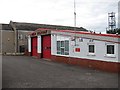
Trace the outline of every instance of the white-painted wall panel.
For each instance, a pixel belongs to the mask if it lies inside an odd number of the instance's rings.
[[[55,35],[51,35],[51,54],[54,55],[58,52],[56,52],[57,48],[56,44],[57,38],[57,36]]]
[[[31,52],[31,38],[32,37],[28,36],[28,52]]]
[[[52,31],[52,33],[57,34],[59,33],[60,36],[60,34],[63,35],[75,36],[76,35],[78,37],[89,38],[94,39],[107,41],[114,42],[118,42],[118,38],[116,38],[108,36],[97,35],[91,34],[81,34],[83,33],[79,34],[81,33],[77,34],[66,32],[62,32]]]
[[[71,41],[70,36],[67,36],[57,35],[57,39],[56,40],[56,36],[52,37],[52,42],[51,46],[52,44],[52,50],[51,48],[52,55],[64,56],[68,57],[83,58],[87,59],[98,60],[112,62],[118,62],[118,57],[119,55],[119,60],[120,58],[120,54],[118,55],[118,50],[120,50],[120,46],[117,45],[119,44],[115,43],[108,42],[102,41],[94,40],[92,43],[88,41],[91,39],[87,39],[85,38],[84,37],[83,42],[81,42],[77,41],[77,44],[79,45],[75,46],[74,45],[74,41]],[[57,50],[56,52],[57,48],[56,50],[57,45],[56,47],[56,41],[58,40],[69,40],[69,55],[60,55],[56,54]],[[106,45],[108,44],[114,44],[115,46],[115,57],[110,57],[106,56],[107,51],[106,50],[107,46]],[[89,55],[88,50],[88,45],[90,44],[94,44],[95,46],[95,55]],[[75,52],[75,48],[80,48],[80,52]]]
[[[37,36],[37,52],[40,53],[41,53],[41,36]]]

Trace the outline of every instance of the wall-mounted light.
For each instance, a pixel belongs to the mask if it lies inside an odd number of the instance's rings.
[[[50,35],[54,36],[56,35],[52,34]]]
[[[79,38],[79,42],[83,42],[83,38]]]

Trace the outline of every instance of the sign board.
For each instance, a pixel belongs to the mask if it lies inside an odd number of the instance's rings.
[[[80,48],[75,48],[75,52],[80,52]]]
[[[36,31],[31,34],[31,36],[44,35],[52,34],[51,33],[51,31],[49,30],[38,30],[40,31]]]

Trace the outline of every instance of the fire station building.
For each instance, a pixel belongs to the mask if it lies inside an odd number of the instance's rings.
[[[39,28],[41,29],[38,29],[34,32],[29,35],[28,40],[28,51],[29,55],[34,57],[48,59],[52,61],[63,62],[68,64],[77,65],[84,67],[88,67],[105,71],[115,72],[119,72],[120,66],[120,37],[119,35],[111,34],[100,34],[88,32],[80,31],[62,30],[45,29]]]

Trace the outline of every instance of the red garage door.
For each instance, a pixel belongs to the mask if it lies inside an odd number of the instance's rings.
[[[32,56],[38,57],[37,56],[37,37],[32,37]]]
[[[43,58],[50,59],[51,59],[51,36],[49,35],[47,36],[43,36],[42,39],[43,37],[42,42],[42,48],[43,46],[42,51]]]

